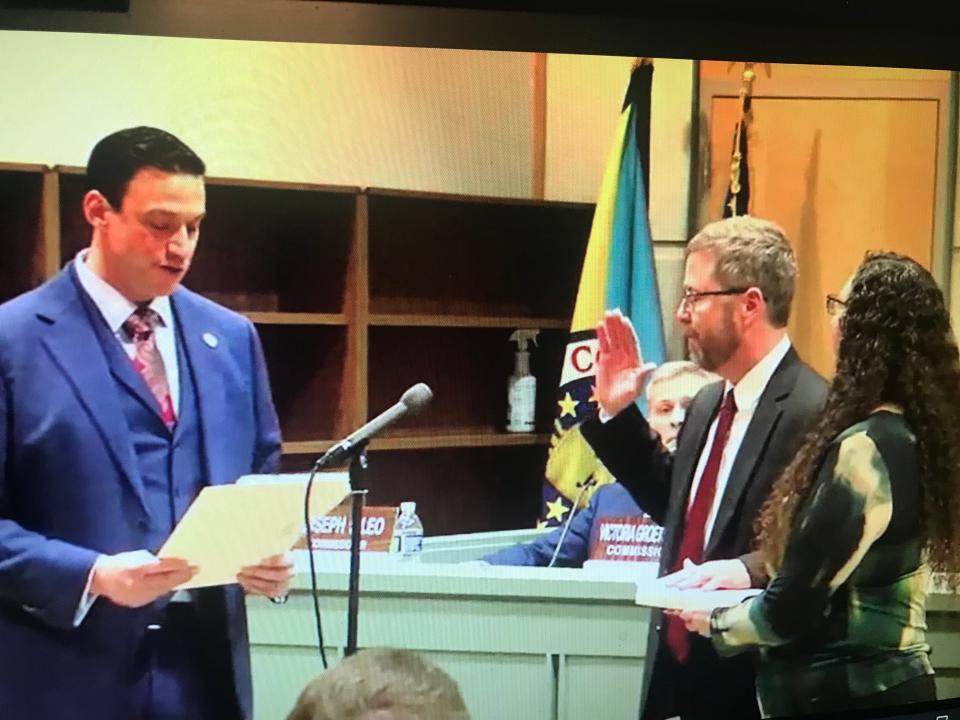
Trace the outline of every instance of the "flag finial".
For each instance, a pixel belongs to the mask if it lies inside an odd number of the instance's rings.
[[[753,68],[758,65],[762,67],[766,78],[769,79],[772,77],[771,68],[771,63],[744,62],[744,74],[747,71],[753,72]],[[729,74],[738,63],[733,61],[728,63],[726,72]]]

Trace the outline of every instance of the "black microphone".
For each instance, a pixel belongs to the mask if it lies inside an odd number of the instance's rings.
[[[414,415],[421,411],[431,400],[433,396],[431,389],[424,383],[418,383],[405,391],[397,403],[330,448],[316,463],[316,468],[325,467],[342,459],[352,451],[359,444],[365,442],[408,413]]]

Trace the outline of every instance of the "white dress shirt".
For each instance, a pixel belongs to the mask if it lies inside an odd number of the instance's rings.
[[[704,539],[708,542],[722,501],[732,468],[760,399],[773,374],[791,347],[791,342],[785,334],[776,345],[734,385],[727,381],[724,388],[724,396],[732,387],[737,410],[732,422],[718,472],[716,490],[706,524]],[[688,511],[692,504],[710,454],[719,418],[715,417],[711,424],[706,442],[700,456],[688,498]]]

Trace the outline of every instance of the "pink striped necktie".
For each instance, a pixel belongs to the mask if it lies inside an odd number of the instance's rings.
[[[143,378],[159,405],[161,417],[169,428],[175,424],[176,420],[163,360],[156,343],[154,328],[162,323],[160,316],[151,307],[139,306],[124,323],[123,328],[135,346],[135,354],[132,360],[134,366]]]

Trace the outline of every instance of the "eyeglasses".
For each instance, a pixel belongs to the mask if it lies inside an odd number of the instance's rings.
[[[841,314],[846,308],[846,303],[834,294],[827,294],[825,305],[827,314],[832,317],[835,317]]]
[[[685,291],[680,301],[680,310],[692,310],[695,304],[701,299],[705,297],[716,296],[723,296],[736,295],[744,293],[751,289],[750,287],[744,287],[742,288],[734,288],[718,290],[702,291],[693,291],[689,290]]]

